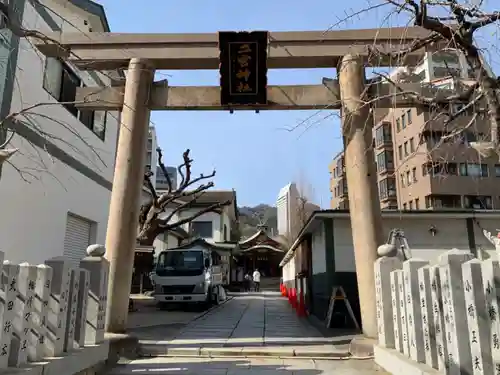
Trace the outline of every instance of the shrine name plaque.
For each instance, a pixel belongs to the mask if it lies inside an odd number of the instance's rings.
[[[221,102],[221,106],[231,107],[261,105],[267,105],[267,63],[268,31],[254,31],[252,32],[218,32],[219,40],[220,62],[219,70],[220,74]]]

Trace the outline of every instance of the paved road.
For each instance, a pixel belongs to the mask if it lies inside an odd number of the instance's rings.
[[[157,374],[182,375],[308,375],[387,375],[387,373],[377,368],[371,360],[302,360],[288,359],[260,358],[182,358],[158,357],[132,361],[132,362],[115,367],[109,375],[146,375]]]
[[[186,325],[173,337],[164,332],[160,328],[146,332],[139,337],[147,351],[158,354],[164,352],[165,348],[158,348],[163,345],[172,353],[180,354],[179,349],[183,348],[196,350],[210,348],[243,348],[249,353],[251,347],[272,347],[276,350],[280,349],[284,357],[292,350],[315,351],[331,352],[333,355],[344,356],[347,351],[348,345],[352,336],[326,338],[304,319],[298,318],[295,312],[289,305],[286,299],[276,293],[264,292],[259,294],[254,293],[235,295],[233,299],[216,309]]]

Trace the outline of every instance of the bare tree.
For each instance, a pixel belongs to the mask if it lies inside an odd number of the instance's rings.
[[[437,50],[440,45],[450,49],[455,49],[463,53],[469,66],[473,73],[472,82],[464,82],[458,77],[454,77],[450,70],[450,75],[458,84],[458,90],[452,94],[441,98],[423,96],[415,92],[406,92],[399,87],[399,83],[385,75],[381,78],[397,87],[402,94],[413,99],[420,108],[438,113],[446,116],[444,125],[451,125],[453,121],[462,115],[472,113],[471,119],[466,125],[453,130],[447,138],[455,137],[461,132],[474,125],[478,119],[484,119],[490,123],[490,135],[484,139],[469,144],[483,157],[498,156],[499,152],[500,100],[498,94],[500,79],[491,73],[482,55],[480,47],[475,43],[475,32],[484,27],[497,23],[500,19],[500,11],[487,12],[480,9],[482,1],[475,5],[455,0],[383,0],[385,2],[396,7],[395,11],[399,12],[404,11],[410,14],[414,25],[430,30],[428,38],[416,40],[406,49],[395,52],[383,52],[377,49],[372,49],[375,54],[385,55],[400,60],[404,66],[405,57],[410,53],[425,48]],[[456,112],[452,110],[454,104],[466,104]]]
[[[206,213],[215,211],[232,203],[232,201],[228,201],[213,203],[206,207],[201,208],[194,213],[186,217],[175,219],[173,218],[182,216],[182,212],[192,209],[197,200],[208,190],[214,186],[213,181],[204,182],[214,177],[216,173],[215,170],[208,175],[202,174],[193,179],[191,170],[193,161],[189,156],[190,150],[186,150],[183,154],[183,163],[176,168],[181,177],[181,181],[178,188],[174,187],[164,164],[162,151],[158,147],[158,163],[167,181],[168,186],[166,191],[160,194],[156,191],[151,180],[152,172],[145,173],[144,182],[152,196],[151,200],[141,206],[139,220],[139,228],[137,240],[141,245],[146,245],[151,246],[158,235],[183,225],[191,222],[198,217]]]

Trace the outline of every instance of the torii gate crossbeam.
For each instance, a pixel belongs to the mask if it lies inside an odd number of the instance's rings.
[[[122,109],[121,122],[106,241],[106,256],[110,261],[106,325],[107,332],[121,333],[126,330],[129,294],[132,272],[137,224],[150,109],[222,109],[213,89],[189,88],[185,89],[161,87],[153,83],[154,71],[158,69],[177,70],[218,69],[220,58],[217,34],[142,34],[92,33],[52,33],[42,40],[34,40],[33,44],[46,56],[62,58],[83,70],[102,70],[129,69],[124,87],[102,88],[102,99],[95,105],[84,103],[80,106],[95,109]],[[373,150],[371,146],[372,127],[371,112],[361,99],[366,82],[364,69],[366,65],[377,67],[400,65],[383,54],[372,53],[373,49],[389,52],[402,50],[416,40],[428,37],[430,33],[421,27],[331,31],[327,33],[319,31],[269,33],[267,66],[271,69],[306,68],[337,68],[338,81],[320,87],[276,89],[270,86],[270,103],[260,109],[306,109],[322,107],[328,102],[337,108],[341,105],[345,143],[346,172],[351,206],[351,221],[363,330],[366,336],[376,338],[378,334],[373,290],[375,282],[373,265],[377,257],[377,247],[382,241],[380,208],[378,204]],[[422,60],[424,50],[409,53],[404,62],[406,66],[416,65]],[[100,94],[83,87],[78,94],[80,98]],[[210,98],[200,98],[204,91]],[[256,110],[250,106],[243,109]],[[387,101],[386,106],[395,104]]]

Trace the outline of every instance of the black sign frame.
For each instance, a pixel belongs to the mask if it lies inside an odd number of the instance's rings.
[[[220,75],[221,101],[221,106],[228,107],[267,105],[267,65],[268,31],[255,31],[251,32],[218,32],[219,41],[220,61],[219,71]]]

